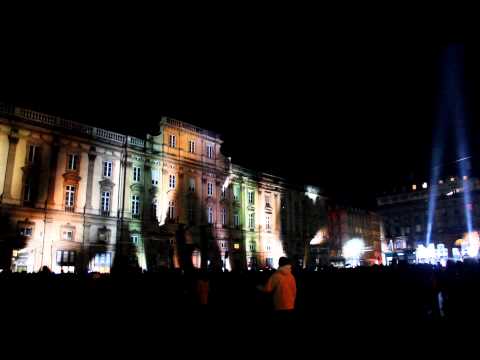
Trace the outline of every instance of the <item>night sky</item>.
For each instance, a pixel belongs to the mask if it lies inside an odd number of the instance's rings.
[[[57,18],[38,27],[16,22],[8,44],[4,44],[1,59],[0,101],[6,101],[124,133],[141,136],[147,131],[154,132],[162,115],[168,115],[220,133],[225,141],[222,151],[240,165],[287,177],[292,182],[320,185],[333,198],[353,205],[374,208],[376,194],[414,176],[421,178],[429,174],[433,130],[438,114],[439,73],[441,54],[449,42],[459,40],[452,37],[411,34],[394,35],[379,29],[364,31],[354,26],[343,31],[323,21],[327,16],[307,12],[291,13],[287,9],[280,14],[236,12],[234,16],[210,17],[178,15],[173,19],[162,12],[148,15],[133,12],[130,17],[98,14],[91,17]],[[470,137],[477,138],[478,126],[472,126],[478,113],[474,106],[479,100],[479,70],[480,58],[477,46],[465,43],[466,102]],[[446,159],[455,159],[452,145],[446,141]],[[472,145],[472,154],[479,151]]]

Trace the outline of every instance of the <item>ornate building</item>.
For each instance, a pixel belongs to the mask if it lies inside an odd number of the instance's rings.
[[[17,271],[36,271],[45,265],[56,271],[90,271],[109,272],[113,265],[132,266],[153,270],[163,267],[222,267],[227,269],[276,265],[279,257],[285,254],[305,265],[309,260],[309,242],[326,222],[325,199],[317,188],[293,186],[278,177],[250,171],[234,164],[220,152],[222,141],[217,134],[171,118],[161,118],[158,134],[141,139],[17,107],[0,104],[0,208],[2,219],[0,241],[2,256],[1,268],[9,267]]]

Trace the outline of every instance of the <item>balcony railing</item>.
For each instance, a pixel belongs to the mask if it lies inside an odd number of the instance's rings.
[[[101,215],[105,217],[109,217],[110,215],[110,211],[108,210],[102,210],[101,213]]]
[[[125,135],[111,131],[86,125],[78,122],[47,114],[7,104],[0,103],[0,113],[5,114],[12,115],[25,120],[55,128],[59,128],[68,130],[82,135],[91,137],[98,140],[113,143],[120,145],[127,145],[139,147],[144,147],[146,142],[142,139]]]
[[[74,206],[70,206],[66,205],[65,207],[65,211],[68,212],[74,212],[75,209]]]

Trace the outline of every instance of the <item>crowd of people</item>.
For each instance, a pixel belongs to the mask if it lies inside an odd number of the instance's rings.
[[[277,321],[288,321],[297,326],[339,327],[388,326],[395,324],[415,324],[421,322],[447,322],[451,320],[475,320],[480,286],[480,266],[476,263],[448,263],[446,267],[400,263],[393,266],[378,266],[343,269],[328,267],[311,271],[305,271],[294,267],[286,258],[276,271],[258,271],[218,272],[198,271],[186,273],[180,270],[154,272],[110,274],[53,274],[46,268],[35,274],[0,272],[1,308],[18,317],[18,321],[30,321],[33,316],[58,323],[60,327],[85,321],[91,323],[94,328],[115,324],[139,327],[146,323],[153,324],[162,329],[176,326],[183,331],[210,326],[228,330],[239,326],[268,330]]]

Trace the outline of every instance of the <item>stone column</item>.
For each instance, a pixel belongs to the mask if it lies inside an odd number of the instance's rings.
[[[16,156],[16,151],[19,138],[17,130],[13,130],[8,137],[9,141],[9,145],[6,169],[3,196],[2,194],[3,201],[10,202],[10,200],[13,200],[11,194],[12,183]]]
[[[48,207],[55,207],[55,191],[57,172],[58,161],[59,147],[60,149],[58,142],[53,142],[51,149],[51,155],[49,171],[49,175],[47,201]]]
[[[89,161],[88,166],[87,184],[86,193],[86,202],[85,206],[87,210],[87,212],[91,212],[92,206],[92,197],[93,183],[93,179],[94,167],[97,154],[96,153],[94,148],[93,148],[89,150],[88,157]]]

